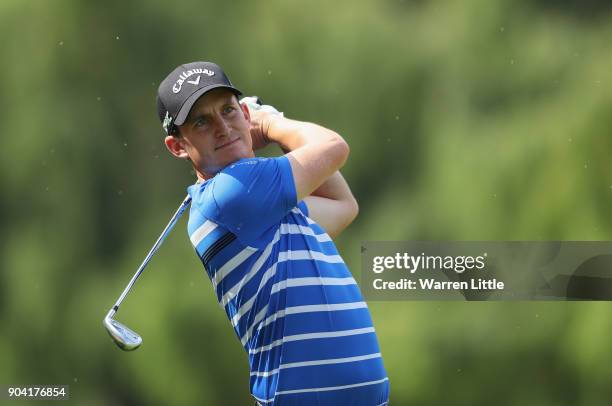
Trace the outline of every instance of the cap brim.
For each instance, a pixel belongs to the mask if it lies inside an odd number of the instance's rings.
[[[238,96],[242,95],[242,92],[235,88],[231,86],[220,84],[210,86],[199,89],[190,96],[185,101],[181,107],[174,122],[175,125],[182,125],[187,118],[191,109],[195,103],[201,96],[210,91],[219,88],[225,88],[231,91]]]

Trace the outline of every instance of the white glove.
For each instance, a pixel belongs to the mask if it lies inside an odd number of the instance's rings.
[[[243,97],[240,101],[240,104],[244,104],[248,107],[250,111],[257,111],[259,110],[273,114],[277,114],[284,118],[284,113],[279,111],[274,107],[270,105],[264,105],[260,104],[259,98],[256,96],[251,96],[247,97]]]

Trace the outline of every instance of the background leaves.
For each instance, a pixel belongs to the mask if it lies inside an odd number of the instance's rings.
[[[114,348],[100,323],[195,178],[189,167],[169,156],[162,143],[162,131],[155,114],[155,93],[160,80],[179,63],[197,60],[218,61],[246,94],[257,94],[293,118],[317,122],[339,131],[351,145],[351,156],[343,171],[360,203],[360,217],[337,241],[348,264],[359,278],[359,243],[366,240],[429,239],[452,240],[608,240],[612,232],[610,155],[612,150],[611,9],[608,2],[521,0],[306,2],[269,2],[147,1],[123,2],[4,0],[0,5],[0,111],[4,140],[0,153],[1,217],[0,251],[0,383],[70,383],[74,404],[249,404],[247,360],[214,296],[186,235],[184,218],[158,253],[120,311],[120,319],[143,335],[144,347],[130,355]],[[612,327],[608,303],[415,303],[382,302],[370,304],[392,386],[392,404],[526,404],[549,405],[604,404],[610,397],[609,344]]]

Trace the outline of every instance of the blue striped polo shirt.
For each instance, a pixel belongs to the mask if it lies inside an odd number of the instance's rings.
[[[239,340],[249,357],[251,394],[261,405],[387,405],[389,385],[369,311],[357,285],[331,239],[319,225],[308,217],[308,208],[303,201],[297,202],[295,185],[288,157],[276,158],[252,158],[242,159],[226,167],[213,178],[189,187],[188,191],[192,198],[188,228],[190,239],[207,272],[219,303],[226,313]]]

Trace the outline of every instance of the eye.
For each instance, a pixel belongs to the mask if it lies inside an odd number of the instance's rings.
[[[200,118],[196,119],[193,125],[196,128],[201,127],[207,124],[208,123],[208,119],[204,117],[198,117]]]
[[[223,112],[225,114],[229,114],[236,110],[236,108],[234,106],[230,105],[224,107]]]

